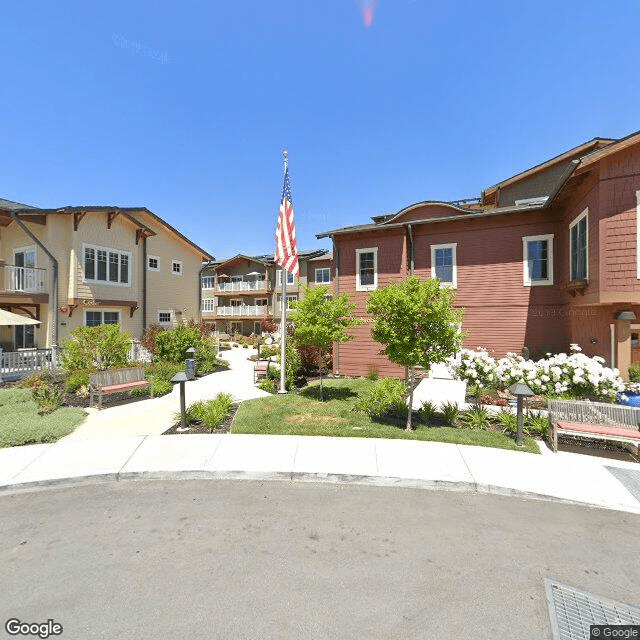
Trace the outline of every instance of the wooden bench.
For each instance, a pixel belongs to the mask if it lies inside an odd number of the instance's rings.
[[[91,374],[89,379],[90,395],[90,407],[93,405],[94,396],[98,396],[98,408],[102,410],[102,401],[103,395],[105,395],[138,388],[151,387],[151,397],[153,397],[153,390],[152,383],[147,381],[145,377],[145,371],[143,367],[115,369],[101,371]]]
[[[268,377],[268,372],[269,366],[272,364],[270,356],[269,358],[257,360],[254,369],[254,385],[260,378],[264,378]]]
[[[567,401],[551,400],[549,404],[549,436],[552,449],[557,453],[558,443],[558,435],[569,435],[595,439],[625,443],[635,446],[636,452],[640,452],[640,409],[621,405],[582,401]]]

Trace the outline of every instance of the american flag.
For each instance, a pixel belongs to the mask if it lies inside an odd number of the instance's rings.
[[[285,270],[299,276],[298,256],[294,220],[294,214],[289,176],[287,167],[285,171],[283,194],[279,212],[278,223],[276,233],[276,244],[275,263],[279,265]]]

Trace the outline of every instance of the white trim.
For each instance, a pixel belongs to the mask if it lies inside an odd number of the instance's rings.
[[[216,307],[216,298],[214,297],[212,298],[203,298],[202,301],[202,311],[205,312],[214,312]],[[208,302],[212,303],[210,305],[204,303],[210,303]],[[211,308],[206,308],[209,307]]]
[[[569,232],[568,236],[569,248],[569,277],[572,281],[572,271],[571,273],[572,266],[571,243],[571,234],[572,228],[578,224],[583,218],[586,218],[586,269],[585,280],[589,281],[589,220],[588,215],[589,211],[587,207],[583,212],[576,217],[569,225]]]
[[[315,284],[323,285],[324,284],[330,284],[331,280],[331,271],[330,267],[323,267],[321,268],[315,268],[315,276],[314,280]],[[318,272],[323,272],[327,270],[329,274],[329,278],[328,282],[323,282],[325,281],[318,282]]]
[[[173,310],[169,309],[163,310],[157,310],[157,323],[161,326],[165,326],[174,324],[174,315]],[[169,314],[169,321],[160,321],[160,314]]]
[[[183,262],[180,260],[172,259],[171,270],[172,275],[181,277],[183,273]],[[178,272],[174,271],[174,265],[176,265],[177,264],[181,265],[180,266],[180,271]]]
[[[616,345],[615,338],[615,324],[611,322],[610,327],[610,337],[611,359],[611,368],[615,368],[616,355],[615,346]]]
[[[554,268],[553,264],[554,242],[554,234],[544,234],[532,236],[522,236],[523,248],[523,282],[524,286],[542,286],[553,285],[554,281]],[[548,275],[546,279],[535,280],[531,281],[528,266],[529,259],[528,254],[528,242],[534,242],[536,241],[547,241],[547,267]]]
[[[640,190],[637,190],[636,193],[637,202],[636,215],[636,224],[637,226],[636,241],[637,271],[637,278],[640,279]]]
[[[128,251],[111,247],[100,246],[89,243],[82,243],[82,250],[81,258],[82,270],[82,282],[101,285],[126,287],[131,288],[132,284],[133,264],[133,254]],[[128,259],[128,277],[127,282],[116,282],[108,280],[109,274],[109,253],[116,253],[121,256],[126,255]],[[97,279],[98,269],[97,251],[107,251],[106,273],[107,279],[103,280]],[[86,266],[85,253],[87,248],[94,250],[94,278],[87,278],[85,271]],[[118,264],[118,278],[120,278],[121,259],[119,257]]]
[[[291,272],[287,271],[287,286],[294,286],[296,283],[296,276]],[[277,286],[282,286],[282,273],[283,271],[280,267],[276,272]],[[293,281],[289,282],[289,277],[291,277]]]
[[[13,249],[13,263],[15,266],[15,257],[16,253],[25,253],[30,251],[34,251],[34,263],[33,267],[28,267],[23,264],[24,268],[37,268],[37,257],[38,259],[37,245],[28,245],[30,246],[18,247]]]
[[[457,287],[457,243],[448,243],[444,244],[431,245],[431,276],[434,280],[436,277],[435,252],[439,249],[452,249],[452,282],[441,282],[441,286],[456,289]]]
[[[87,313],[101,313],[101,324],[104,324],[104,313],[118,313],[118,323],[122,328],[121,316],[121,312],[119,309],[99,308],[87,308],[83,310],[83,326],[87,326]]]
[[[204,290],[211,290],[215,289],[215,276],[213,275],[202,275],[201,278],[201,289]],[[211,286],[204,286],[204,280],[209,278],[211,282]]]
[[[356,291],[369,291],[377,289],[378,271],[378,247],[366,248],[356,249]],[[374,280],[372,285],[360,285],[360,255],[364,253],[373,253],[374,262],[373,269],[373,278]]]
[[[160,257],[155,255],[149,255],[148,253],[147,258],[147,269],[150,271],[160,271],[161,261]],[[154,258],[157,262],[157,267],[151,267],[149,264],[149,260],[150,260]]]
[[[260,297],[254,299],[254,306],[268,306],[268,301],[269,303],[268,297]],[[258,304],[258,301],[263,301],[266,303],[264,304]]]

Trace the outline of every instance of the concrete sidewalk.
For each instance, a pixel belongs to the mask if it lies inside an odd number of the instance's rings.
[[[174,424],[174,416],[179,410],[179,385],[175,384],[171,394],[157,398],[137,401],[122,405],[109,407],[109,396],[104,397],[106,408],[99,410],[95,408],[85,409],[89,415],[74,431],[62,440],[71,441],[131,436],[160,435]],[[250,355],[258,353],[255,349],[235,348],[221,353],[221,357],[229,362],[230,369],[212,374],[186,383],[185,393],[187,406],[195,401],[212,399],[219,392],[231,393],[236,401],[238,401],[270,395],[253,385],[253,374],[254,362],[247,360]]]
[[[111,480],[138,478],[216,478],[285,479],[293,481],[351,482],[365,484],[455,490],[555,500],[640,514],[640,503],[605,466],[638,471],[638,464],[567,453],[540,455],[481,447],[431,442],[358,438],[226,434],[205,435],[138,436],[88,440],[62,440],[57,443],[0,449],[0,489],[7,490],[100,479]]]

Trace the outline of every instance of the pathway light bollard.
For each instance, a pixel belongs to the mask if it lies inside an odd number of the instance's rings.
[[[517,397],[517,440],[516,442],[518,447],[522,447],[523,433],[522,434],[523,424],[523,397],[530,397],[534,395],[534,393],[526,383],[516,383],[509,388],[510,392]]]
[[[260,352],[261,344],[262,344],[260,339],[258,339],[256,343],[257,348],[257,352],[258,361],[260,358]]]
[[[181,430],[187,430],[186,419],[186,414],[185,391],[185,384],[188,379],[186,372],[179,372],[172,378],[171,382],[180,383],[180,402],[181,424]]]
[[[194,380],[196,371],[195,370],[195,357],[196,349],[193,347],[191,347],[185,351],[188,355],[188,356],[185,362],[185,369],[188,380]]]

